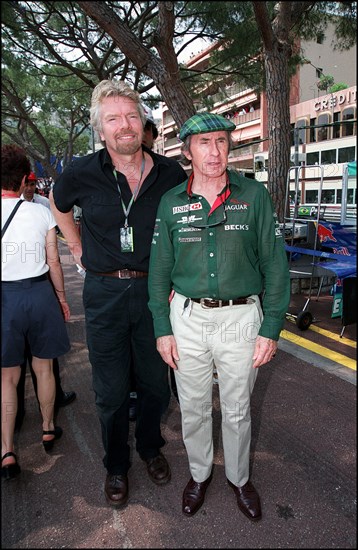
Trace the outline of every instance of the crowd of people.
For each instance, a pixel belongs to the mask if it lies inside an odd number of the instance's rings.
[[[14,207],[21,203],[2,242],[3,257],[7,253],[3,274],[2,373],[2,476],[10,480],[20,474],[13,438],[17,408],[16,389],[27,352],[31,355],[42,419],[44,449],[49,452],[63,431],[55,423],[56,386],[52,362],[71,349],[65,326],[70,314],[57,247],[55,228],[57,223],[77,264],[84,272],[83,300],[88,350],[96,408],[102,436],[105,498],[109,505],[120,509],[130,500],[130,461],[129,430],[131,396],[136,395],[135,449],[145,464],[150,481],[161,487],[171,481],[171,467],[162,450],[166,443],[161,432],[161,419],[171,400],[168,371],[173,374],[182,418],[182,431],[191,476],[182,493],[182,514],[193,517],[204,503],[206,491],[213,478],[212,395],[213,371],[217,373],[223,422],[222,429],[226,477],[241,512],[254,522],[262,518],[260,498],[249,476],[251,433],[250,400],[259,368],[273,359],[289,302],[289,278],[287,260],[272,201],[264,185],[227,169],[234,122],[219,115],[203,112],[190,117],[180,128],[183,155],[192,166],[189,177],[179,162],[153,152],[152,145],[158,134],[150,110],[142,105],[139,94],[122,81],[103,80],[93,90],[90,109],[91,124],[105,147],[67,165],[49,192],[51,211],[45,206],[20,200],[31,170],[26,154],[14,146],[2,147],[2,217],[5,223]],[[44,251],[43,263],[19,268],[17,254],[9,254],[10,243],[30,245],[35,237]],[[36,313],[25,322],[19,313],[24,301],[30,309],[36,302]],[[81,232],[77,228],[73,214],[74,205],[81,209]],[[50,341],[44,337],[50,329],[57,335]]]
[[[36,178],[37,183],[36,187],[36,191],[38,194],[48,198],[51,190],[53,186],[54,182],[52,177],[38,177],[40,178]]]
[[[238,110],[234,110],[229,112],[224,115],[225,118],[229,120],[233,120],[239,117],[248,113],[251,113],[255,111],[255,108],[253,104],[248,105],[250,106],[243,106]]]

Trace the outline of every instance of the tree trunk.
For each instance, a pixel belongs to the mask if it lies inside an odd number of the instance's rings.
[[[283,223],[285,215],[285,206],[286,184],[289,170],[291,138],[290,133],[290,107],[289,103],[290,89],[290,83],[288,69],[288,64],[292,50],[290,32],[314,3],[309,1],[301,2],[294,2],[286,1],[276,2],[274,8],[275,16],[272,22],[268,9],[268,2],[252,1],[253,7],[257,24],[262,37],[263,45],[263,55],[265,67],[268,120],[269,151],[268,155],[268,189],[273,200],[279,221]]]
[[[52,177],[54,181],[56,180],[58,176],[58,172],[56,171],[56,167],[53,165],[52,165],[50,161],[46,159],[41,162],[43,168],[48,177]]]
[[[175,121],[179,127],[195,113],[193,101],[181,81],[177,59],[170,36],[173,23],[171,2],[163,2],[161,8],[164,12],[161,16],[161,23],[156,41],[156,46],[162,57],[155,56],[148,48],[144,47],[140,40],[131,32],[127,24],[123,22],[117,14],[104,2],[80,1],[78,3],[81,7],[113,40],[116,45],[127,58],[142,72],[153,80]]]
[[[284,47],[277,40],[270,51],[265,50],[265,67],[267,87],[268,122],[269,151],[268,154],[268,189],[273,200],[279,221],[283,223],[285,214],[284,210],[287,178],[290,162],[290,148],[291,142],[289,96],[288,53]]]

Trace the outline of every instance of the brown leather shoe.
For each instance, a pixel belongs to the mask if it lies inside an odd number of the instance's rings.
[[[119,507],[124,506],[128,499],[128,477],[123,475],[115,475],[107,474],[105,485],[105,497],[108,504],[112,506]]]
[[[150,479],[155,483],[159,485],[165,484],[169,482],[171,478],[171,473],[169,465],[166,459],[161,452],[156,457],[144,460],[147,465],[147,469]]]
[[[241,487],[237,487],[228,480],[228,484],[234,491],[237,499],[237,503],[240,510],[245,516],[254,521],[260,520],[262,516],[261,511],[260,499],[258,494],[251,482],[249,481]]]
[[[200,508],[204,502],[206,490],[210,483],[212,478],[211,474],[208,479],[203,482],[196,482],[191,478],[185,488],[183,493],[182,504],[182,510],[185,515],[189,516],[193,516]]]

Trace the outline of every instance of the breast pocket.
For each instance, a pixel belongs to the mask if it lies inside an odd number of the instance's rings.
[[[121,204],[120,197],[112,194],[104,195],[91,195],[83,209],[82,213],[84,218],[91,224],[107,228],[113,228],[113,226],[118,226],[123,225],[124,217],[123,209]]]

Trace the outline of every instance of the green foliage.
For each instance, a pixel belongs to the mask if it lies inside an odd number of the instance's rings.
[[[335,93],[341,90],[349,88],[348,87],[348,85],[344,83],[336,83],[332,85],[328,90],[329,93]]]
[[[2,44],[3,48],[2,93],[2,135],[26,149],[31,158],[49,164],[51,155],[66,161],[74,154],[85,154],[91,147],[89,124],[89,107],[92,90],[100,80],[115,77],[125,79],[136,87],[143,85],[145,80],[141,72],[129,62],[120,51],[114,47],[112,39],[105,33],[72,2],[2,2]],[[148,19],[145,31],[150,35],[153,25]],[[127,10],[134,9],[127,3]],[[136,18],[140,10],[136,10]]]
[[[88,107],[91,90],[87,88],[73,75],[68,75],[65,69],[58,69],[50,65],[42,65],[40,74],[31,67],[27,69],[19,59],[13,59],[10,66],[3,68],[2,131],[13,141],[26,148],[32,158],[43,162],[47,156],[47,162],[51,155],[55,155],[57,159],[63,159],[70,155],[87,153],[90,146],[88,129],[89,123]]]
[[[322,75],[317,83],[317,86],[319,90],[325,91],[329,93],[334,93],[344,89],[348,89],[348,85],[344,83],[334,83],[334,77],[331,75]]]
[[[210,61],[209,74],[212,80],[216,81],[218,88],[220,83],[233,84],[235,83],[258,90],[262,89],[264,82],[262,59],[259,54],[261,49],[261,41],[253,11],[251,2],[214,2],[201,1],[197,2],[188,2],[196,12],[197,18],[205,28],[207,33],[217,37],[222,42],[222,47],[211,54]]]
[[[210,59],[211,69],[217,80],[226,78],[229,74],[232,82],[242,83],[258,91],[265,89],[265,80],[262,51],[262,41],[254,14],[252,2],[207,2],[206,0],[188,3],[207,32],[218,37],[223,43],[222,49],[215,52]],[[347,2],[314,2],[311,8],[302,15],[291,29],[287,29],[287,39],[291,47],[291,54],[288,60],[288,69],[290,77],[294,75],[298,66],[304,62],[303,53],[296,48],[297,37],[310,41],[322,41],[328,24],[333,22],[336,35],[335,48],[346,49],[356,44],[356,10],[357,2]],[[277,14],[277,5],[282,2],[265,2],[272,25]],[[295,2],[290,2],[293,11],[303,3]]]
[[[357,2],[348,1],[338,2],[320,1],[322,2],[315,2],[308,15],[301,20],[298,27],[299,34],[303,39],[322,43],[325,37],[325,33],[328,23],[333,23],[335,30],[335,36],[333,48],[342,51],[353,47],[357,42]]]
[[[327,91],[334,83],[334,77],[331,75],[322,75],[317,83],[317,88],[320,90]]]
[[[210,96],[203,97],[202,100],[202,104],[205,108],[206,110],[210,111],[213,109],[214,105],[214,101],[213,97],[209,95]]]

